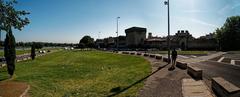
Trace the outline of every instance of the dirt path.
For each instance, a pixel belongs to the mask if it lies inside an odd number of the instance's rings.
[[[28,97],[27,91],[31,88],[30,87],[28,84],[20,82],[5,81],[1,81],[3,82],[0,82],[0,97]]]

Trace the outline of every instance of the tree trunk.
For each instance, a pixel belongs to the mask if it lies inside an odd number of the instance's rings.
[[[35,43],[33,43],[31,49],[31,56],[32,60],[34,60],[36,55],[35,50]]]

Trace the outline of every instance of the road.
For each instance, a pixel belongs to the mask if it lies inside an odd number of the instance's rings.
[[[239,87],[240,87],[240,66],[235,66],[230,64],[222,63],[211,61],[203,61],[205,62],[194,63],[195,65],[196,66],[202,69],[203,71],[203,76],[206,78],[218,77],[222,77],[226,80],[230,82]]]

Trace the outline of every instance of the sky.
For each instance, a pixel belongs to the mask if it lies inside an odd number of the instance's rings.
[[[125,35],[125,29],[135,26],[139,27],[143,27],[147,28],[147,32],[152,32],[154,36],[167,36],[167,7],[164,3],[164,0],[16,0],[19,2],[15,7],[20,10],[25,10],[31,13],[31,14],[27,16],[30,20],[30,24],[24,27],[25,28],[21,31],[14,30],[14,34],[17,41],[29,42],[36,41],[48,42],[65,43],[78,43],[81,38],[85,35],[89,35],[95,39],[98,38],[105,38],[111,36],[116,37],[116,18],[120,16],[119,23],[119,35]],[[234,16],[240,14],[240,0],[170,0],[170,13],[171,35],[173,35],[179,30],[187,30],[195,37],[202,36],[215,31],[215,29],[221,27],[229,16]],[[4,38],[4,33],[2,33],[2,37]]]

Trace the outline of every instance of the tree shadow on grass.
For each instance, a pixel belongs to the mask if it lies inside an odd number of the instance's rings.
[[[1,76],[0,81],[3,81],[9,79],[9,77],[7,76]]]
[[[151,76],[160,70],[168,65],[168,64],[165,65],[160,67],[155,71],[143,78],[128,86],[122,89],[120,88],[122,87],[116,87],[111,89],[110,92],[114,94],[112,94],[107,96],[108,97],[112,97],[117,95],[125,91],[139,83]]]

